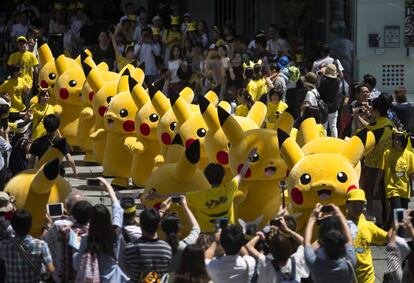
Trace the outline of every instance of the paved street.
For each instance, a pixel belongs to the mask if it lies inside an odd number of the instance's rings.
[[[75,155],[74,158],[76,163],[78,167],[79,176],[75,177],[72,173],[70,168],[66,168],[67,176],[68,181],[70,182],[73,188],[83,191],[89,201],[93,204],[102,203],[109,207],[110,205],[110,201],[106,193],[99,189],[99,187],[87,186],[87,178],[95,178],[101,175],[103,170],[102,166],[90,165],[82,162],[83,156],[81,155]],[[372,252],[374,260],[375,269],[376,277],[376,282],[382,282],[383,273],[385,272],[386,268],[386,264],[385,247],[372,247]],[[119,193],[119,196],[133,196],[135,199],[143,190],[134,189],[136,190],[126,190]]]

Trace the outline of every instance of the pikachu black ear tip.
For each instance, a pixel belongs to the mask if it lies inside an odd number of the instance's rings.
[[[121,75],[122,76],[130,76],[131,75],[129,70],[127,67]]]
[[[183,142],[181,137],[179,133],[177,133],[174,137],[171,143],[172,144],[178,144],[183,146]]]
[[[190,163],[195,164],[199,162],[200,158],[200,141],[197,139],[196,139],[186,148],[185,153],[185,154],[187,158]]]
[[[280,147],[290,136],[286,133],[286,132],[280,129],[277,129],[277,135]]]
[[[171,106],[174,106],[176,102],[179,98],[180,97],[179,93],[175,91],[171,91],[169,94],[170,102]]]
[[[200,95],[198,96],[200,112],[203,114],[207,109],[210,103],[209,100],[202,95]]]
[[[128,76],[128,83],[130,92],[132,92],[132,91],[134,88],[138,83],[132,76]]]
[[[56,158],[45,164],[43,171],[45,175],[48,180],[53,180],[57,178],[59,174],[60,170],[60,162],[59,158]]]
[[[87,77],[88,77],[89,74],[92,69],[91,66],[87,64],[83,61],[82,62],[82,68],[84,72],[86,78]]]
[[[229,118],[230,114],[231,113],[229,113],[223,108],[219,106],[217,108],[219,120],[221,126],[223,126],[227,119]]]

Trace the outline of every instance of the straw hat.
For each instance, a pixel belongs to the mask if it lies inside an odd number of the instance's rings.
[[[319,70],[325,77],[332,78],[337,78],[337,67],[333,64],[329,64],[326,66]]]
[[[304,77],[304,85],[311,88],[315,88],[316,86],[317,76],[316,74],[312,72],[308,72]]]

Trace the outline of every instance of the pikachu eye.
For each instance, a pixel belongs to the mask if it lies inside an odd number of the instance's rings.
[[[154,122],[158,121],[158,117],[159,118],[157,114],[154,113],[149,116],[149,120],[152,122]]]
[[[346,182],[348,178],[346,174],[343,172],[339,172],[337,175],[337,180],[342,183],[345,183]]]
[[[74,80],[70,80],[72,81],[69,81],[69,86],[71,87],[75,87],[77,84],[78,83]]]
[[[300,178],[300,180],[301,184],[306,185],[310,183],[311,181],[311,176],[308,174],[307,173],[303,174]]]
[[[253,163],[258,161],[260,157],[258,153],[254,153],[250,158],[249,156],[250,162],[251,162]]]
[[[112,98],[112,96],[108,96],[110,97],[107,97],[106,102],[109,104],[111,102]]]
[[[174,131],[177,125],[177,122],[173,122],[171,123],[170,123],[169,127],[171,131]]]
[[[125,109],[121,109],[119,113],[122,118],[129,116],[128,115],[128,111]]]
[[[54,73],[50,73],[48,77],[49,77],[50,80],[52,80],[56,79],[56,74]]]
[[[207,131],[203,128],[199,128],[197,131],[197,136],[201,138],[205,136]]]

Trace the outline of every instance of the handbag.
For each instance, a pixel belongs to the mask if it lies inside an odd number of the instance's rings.
[[[130,279],[123,271],[120,267],[118,263],[119,254],[120,250],[120,241],[119,236],[117,242],[116,247],[116,259],[115,257],[116,263],[112,266],[112,270],[108,273],[101,276],[110,282],[111,283],[124,283],[130,280]]]
[[[41,118],[38,122],[32,129],[32,136],[34,132],[43,120],[45,117],[47,113],[47,111],[50,105],[48,104],[46,108],[44,113],[43,114]],[[32,142],[32,138],[30,137],[29,139],[29,143],[31,143]]]
[[[100,283],[99,263],[97,258],[96,255],[93,255],[89,252],[82,254],[82,256],[80,262],[80,266],[79,270],[76,275],[76,282],[85,283]]]

